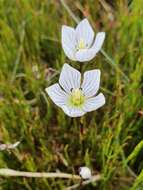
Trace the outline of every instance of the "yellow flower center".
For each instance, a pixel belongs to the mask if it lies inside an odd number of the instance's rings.
[[[83,39],[80,39],[79,43],[78,44],[78,49],[85,49],[86,47],[86,45]]]
[[[85,100],[85,98],[81,90],[77,88],[78,89],[73,89],[70,97],[70,104],[73,106],[79,107],[82,106]]]

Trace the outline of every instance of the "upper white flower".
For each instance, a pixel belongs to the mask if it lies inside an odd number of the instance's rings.
[[[83,115],[87,112],[89,112],[97,109],[105,104],[105,98],[103,94],[101,93],[96,96],[95,95],[97,92],[99,88],[100,82],[100,70],[96,69],[94,70],[86,71],[83,76],[82,85],[81,82],[81,73],[77,70],[67,64],[64,64],[61,72],[59,80],[59,84],[57,83],[47,88],[46,87],[46,91],[50,97],[57,106],[61,107],[66,114],[71,117],[79,117]]]
[[[83,19],[77,26],[75,29],[71,27],[63,25],[62,28],[62,46],[64,50],[64,51],[68,58],[74,61],[84,62],[89,61],[95,57],[95,56],[101,48],[105,38],[105,32],[101,32],[97,33],[96,38],[94,35],[94,32],[92,28],[87,19]],[[94,36],[95,37],[95,41],[94,38]]]
[[[82,167],[80,167],[79,170],[79,174],[82,178],[83,179],[90,179],[92,176],[91,171],[88,167],[84,166]]]

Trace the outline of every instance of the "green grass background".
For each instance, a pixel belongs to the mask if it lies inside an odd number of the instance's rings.
[[[90,184],[82,189],[87,190],[143,190],[143,116],[140,111],[143,109],[143,37],[143,0],[117,0],[113,1],[109,0],[67,0],[66,3],[76,17],[81,19],[87,17],[96,32],[101,31],[106,31],[106,37],[103,48],[105,52],[100,52],[93,61],[87,64],[85,70],[98,68],[102,71],[101,80],[101,90],[106,98],[106,103],[103,107],[96,111],[85,115],[82,119],[84,127],[84,133],[82,143],[79,131],[79,121],[75,119],[73,120],[67,116],[57,107],[51,101],[44,91],[46,87],[58,81],[59,73],[62,66],[65,62],[69,63],[78,69],[80,64],[71,62],[65,56],[61,46],[61,26],[64,24],[76,26],[76,22],[65,8],[61,0],[0,0],[0,143],[12,143],[21,140],[19,147],[11,151],[0,151],[0,167],[28,171],[43,171],[52,172],[57,170],[67,173],[78,173],[78,168],[84,164],[92,168],[94,174],[98,173],[102,174],[102,180],[95,184]],[[61,190],[75,183],[71,180],[53,179],[35,179],[0,177],[0,190]]]

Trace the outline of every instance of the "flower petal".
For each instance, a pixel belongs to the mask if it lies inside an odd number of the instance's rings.
[[[75,59],[74,55],[76,50],[76,45],[75,30],[73,28],[63,25],[62,28],[62,47],[67,57],[72,60],[76,60]]]
[[[91,97],[95,95],[97,92],[99,88],[100,82],[100,77],[101,73],[99,69],[95,69],[95,70],[86,71],[84,74],[83,78],[83,82],[81,87],[84,95],[87,97]]]
[[[79,43],[79,42],[81,39],[84,40],[88,48],[89,47],[90,47],[93,41],[94,37],[94,32],[92,28],[87,19],[83,19],[77,26],[75,30],[78,43]]]
[[[105,98],[103,94],[101,92],[100,94],[95,97],[94,97],[87,99],[83,109],[85,112],[88,112],[96,110],[105,104]]]
[[[72,117],[80,117],[84,115],[86,113],[84,111],[78,108],[74,108],[69,106],[62,106],[63,111],[69,116]]]
[[[64,64],[64,65],[61,72],[59,80],[59,82],[62,87],[67,93],[71,93],[71,89],[81,88],[80,87],[81,80],[81,76],[80,72],[69,65],[68,64]]]
[[[67,100],[67,96],[68,96],[61,88],[58,83],[55,84],[45,89],[48,94],[52,100],[56,105],[60,107],[66,104]]]
[[[100,50],[103,44],[105,37],[105,32],[101,32],[97,33],[94,44],[93,45],[91,48],[92,49],[94,49],[96,53]]]
[[[95,56],[97,52],[95,49],[89,48],[91,49],[82,49],[76,52],[75,56],[77,61],[82,62],[86,62],[92,60]]]

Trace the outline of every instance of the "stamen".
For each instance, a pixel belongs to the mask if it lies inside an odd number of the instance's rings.
[[[82,92],[82,90],[77,88],[78,89],[73,89],[70,97],[70,104],[73,106],[79,107],[82,106],[85,100],[85,98]]]
[[[86,47],[86,44],[84,40],[82,39],[80,39],[77,47],[78,50],[83,49],[87,48]]]

